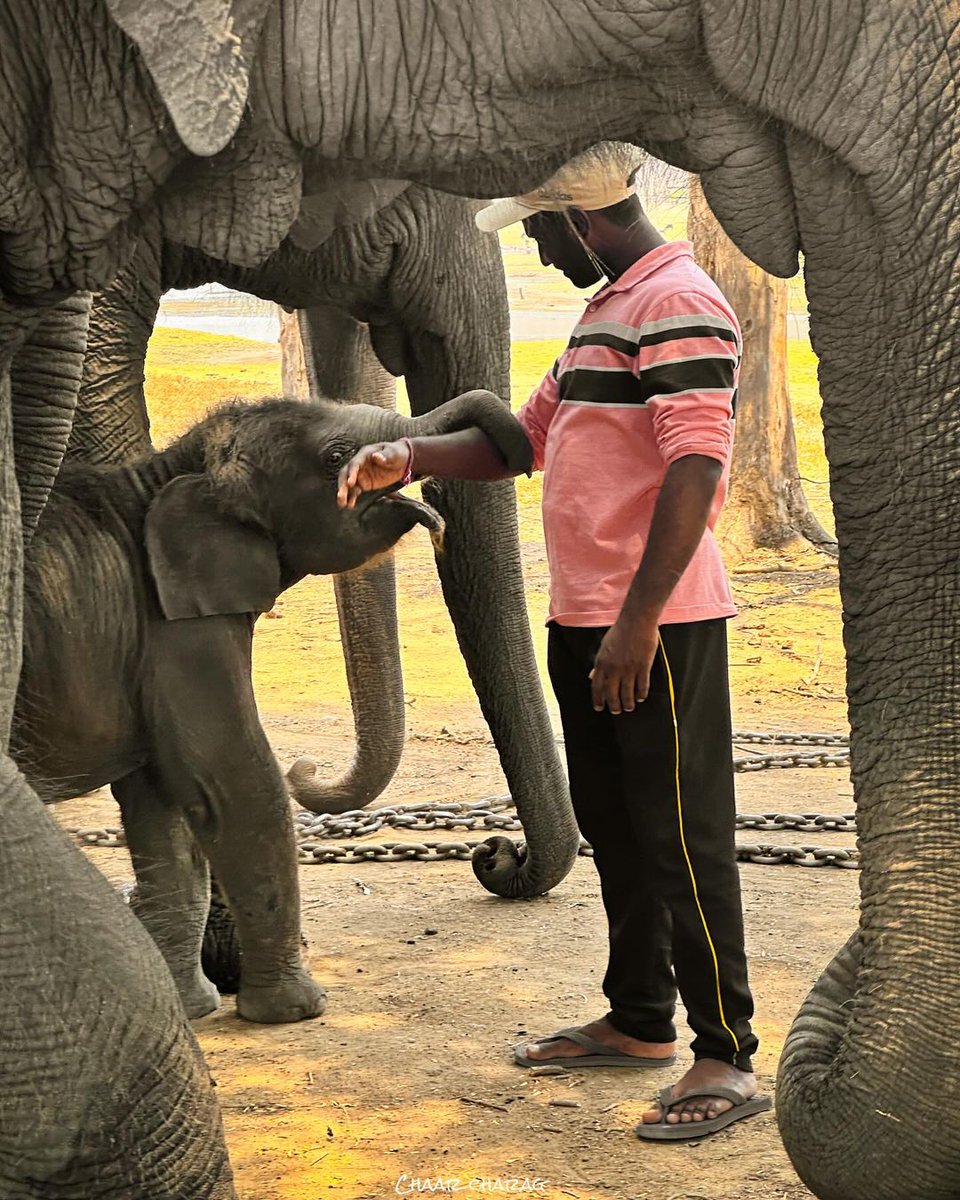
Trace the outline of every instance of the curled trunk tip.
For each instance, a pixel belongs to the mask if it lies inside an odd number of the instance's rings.
[[[305,809],[318,814],[336,814],[360,809],[372,802],[389,782],[389,778],[366,788],[358,781],[354,763],[344,776],[332,783],[322,783],[317,780],[318,768],[317,761],[308,756],[301,756],[291,766],[285,776],[289,793],[293,800]]]

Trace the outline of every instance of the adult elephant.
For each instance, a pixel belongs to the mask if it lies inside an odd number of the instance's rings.
[[[602,138],[628,139],[701,176],[711,206],[739,248],[772,274],[793,274],[802,247],[820,375],[844,603],[854,784],[860,819],[863,899],[858,937],[818,983],[787,1044],[779,1089],[780,1122],[787,1147],[803,1178],[825,1200],[949,1200],[960,1190],[960,1085],[943,998],[955,989],[960,906],[957,811],[960,763],[953,736],[960,690],[953,664],[960,605],[955,469],[960,432],[956,400],[960,321],[953,299],[960,210],[956,173],[959,57],[954,0],[722,0],[528,0],[521,10],[506,0],[344,5],[328,0],[158,0],[86,0],[67,22],[62,4],[20,2],[2,9],[0,283],[4,297],[51,305],[68,290],[103,288],[130,254],[130,240],[160,191],[181,201],[180,240],[242,266],[260,263],[286,235],[300,200],[336,172],[402,178],[473,195],[511,194],[537,185],[571,154]],[[19,634],[14,615],[0,667],[10,710]],[[10,517],[0,526],[2,561],[15,555],[22,533]],[[248,186],[223,195],[223,154]],[[7,571],[4,610],[16,614],[17,574]],[[18,315],[2,311],[0,337],[16,336]],[[50,430],[47,458],[56,460],[57,433]],[[26,473],[42,485],[42,463]]]
[[[162,291],[216,281],[302,311],[302,321],[312,393],[321,397],[392,405],[395,375],[405,375],[412,413],[424,415],[453,395],[481,386],[508,395],[509,327],[502,263],[497,242],[478,233],[473,218],[475,206],[459,197],[392,180],[335,187],[305,203],[289,237],[258,268],[237,268],[161,235],[168,213],[142,236],[135,256],[93,303],[84,373],[68,456],[89,462],[126,462],[148,451],[151,442],[143,388],[146,349]],[[426,487],[431,501],[446,518],[448,533],[437,567],[454,626],[524,828],[525,849],[519,861],[508,838],[494,838],[474,858],[474,871],[487,889],[509,897],[541,894],[560,881],[573,863],[579,841],[543,698],[526,614],[513,485],[432,481]],[[329,785],[315,781],[311,764],[297,763],[289,778],[296,800],[317,812],[362,808],[387,785],[398,763],[404,739],[404,702],[398,643],[393,560],[359,576],[341,575],[336,580],[341,629],[357,734],[357,752],[347,775]]]

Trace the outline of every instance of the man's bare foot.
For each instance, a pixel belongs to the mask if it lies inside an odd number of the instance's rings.
[[[606,1017],[579,1027],[579,1032],[610,1048],[610,1052],[643,1058],[655,1058],[672,1059],[676,1051],[676,1042],[654,1043],[638,1040],[622,1033],[611,1025]],[[533,1061],[552,1060],[558,1058],[592,1057],[591,1051],[566,1038],[529,1042],[518,1048],[525,1057]]]
[[[681,1095],[690,1090],[701,1090],[709,1093],[711,1087],[730,1088],[741,1094],[746,1101],[757,1094],[757,1083],[754,1075],[738,1069],[731,1064],[709,1059],[701,1059],[674,1085],[673,1095]],[[695,1122],[712,1119],[734,1107],[731,1100],[707,1095],[687,1100],[672,1107],[666,1119],[667,1124]],[[643,1124],[653,1124],[662,1120],[662,1111],[658,1108],[644,1113],[642,1117]]]

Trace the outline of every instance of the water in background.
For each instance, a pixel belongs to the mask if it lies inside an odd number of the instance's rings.
[[[193,289],[183,290],[171,289],[162,296],[156,325],[275,343],[278,339],[280,328],[278,307],[274,304],[245,293],[236,292],[214,283]]]
[[[280,330],[279,311],[276,305],[245,293],[236,292],[217,284],[208,284],[196,289],[180,290],[170,289],[161,300],[156,325],[275,343],[278,339]],[[576,322],[576,314],[582,305],[580,298],[572,292],[572,308],[576,311],[527,311],[511,308],[511,336],[514,341],[567,338]]]

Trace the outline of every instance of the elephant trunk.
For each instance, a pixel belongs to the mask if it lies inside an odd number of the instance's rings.
[[[525,843],[519,847],[505,837],[490,838],[474,853],[473,870],[485,889],[509,899],[546,893],[565,877],[576,859],[580,839],[543,694],[530,631],[521,562],[515,489],[512,482],[482,483],[433,479],[423,483],[423,495],[446,519],[445,549],[437,558],[438,573],[457,638],[524,829]],[[509,323],[502,263],[497,238],[477,236],[471,207],[455,198],[438,195],[431,211],[432,229],[425,222],[418,231],[423,244],[443,244],[451,259],[467,266],[446,276],[443,292],[426,312],[409,312],[407,382],[416,433],[438,433],[477,424],[496,442],[514,471],[530,470],[530,449],[522,430],[499,397],[509,396]],[[400,247],[394,267],[395,280],[408,296],[429,296],[435,289],[430,260],[413,244]],[[496,396],[476,392],[432,412],[442,400],[476,388],[489,388]]]
[[[310,758],[297,759],[286,778],[294,800],[315,813],[337,813],[362,808],[379,796],[392,780],[401,759],[405,730],[405,710],[396,613],[395,563],[392,553],[373,567],[336,577],[334,583],[347,681],[351,697],[356,743],[353,760],[341,778],[328,782],[317,778],[317,764]],[[318,306],[300,311],[300,324],[306,373],[311,395],[344,402],[361,401],[383,407],[385,419],[394,417],[395,382],[375,360],[366,329],[340,310]]]
[[[25,545],[29,543],[58,472],[70,438],[84,361],[91,301],[90,293],[77,293],[45,312],[30,329],[9,370],[13,410],[15,464],[20,494],[21,514]]]
[[[352,700],[356,745],[353,761],[341,778],[334,781],[318,780],[316,761],[302,756],[291,767],[286,776],[291,795],[302,806],[316,813],[338,813],[361,808],[373,801],[390,783],[400,763],[405,729],[402,675],[399,656],[393,649],[398,646],[394,560],[392,556],[374,567],[337,576],[334,582],[348,686]]]
[[[495,443],[508,467],[515,473],[531,474],[533,463],[532,448],[522,428],[516,420],[510,416],[508,408],[500,397],[488,391],[474,390],[455,397],[431,412],[412,419],[412,431],[414,436],[438,435],[473,427],[479,428]]]
[[[153,224],[154,233],[140,239],[135,257],[121,270],[109,288],[93,296],[90,325],[76,416],[67,449],[67,458],[88,463],[130,463],[151,453],[152,447],[144,390],[144,363],[162,292],[158,247],[159,233]]]
[[[859,930],[815,985],[789,1034],[780,1066],[776,1111],[784,1144],[803,1181],[822,1200],[953,1200],[960,1192],[960,1076],[950,1019],[960,966],[957,948],[960,925],[960,751],[955,735],[960,697],[955,644],[960,620],[956,485],[960,430],[956,413],[957,319],[951,308],[955,249],[942,232],[957,222],[956,190],[948,180],[929,184],[922,213],[908,203],[919,167],[891,162],[880,186],[854,173],[811,141],[793,137],[789,145],[804,247],[813,341],[821,358],[820,375],[826,443],[839,546],[854,784],[861,860]],[[845,291],[856,280],[856,304]],[[918,225],[904,226],[908,209]]]

